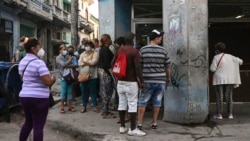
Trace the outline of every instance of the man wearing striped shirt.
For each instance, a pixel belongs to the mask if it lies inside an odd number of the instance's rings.
[[[142,129],[142,122],[146,107],[149,100],[152,99],[152,103],[154,108],[153,111],[153,120],[151,125],[152,129],[157,129],[157,120],[159,113],[161,105],[162,98],[165,92],[165,90],[166,84],[170,82],[170,62],[167,51],[164,47],[158,45],[162,42],[162,37],[164,33],[165,32],[160,32],[156,30],[154,30],[149,34],[150,44],[146,46],[145,46],[140,49],[141,54],[142,68],[144,82],[145,88],[142,92],[139,98],[138,107],[139,105],[138,114],[138,120],[137,127],[138,129]]]

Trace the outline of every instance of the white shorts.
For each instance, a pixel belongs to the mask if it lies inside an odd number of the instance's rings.
[[[138,87],[138,83],[136,82],[120,81],[118,81],[117,88],[117,90],[119,98],[119,104],[118,109],[119,111],[123,110],[127,110],[127,106],[128,107],[128,111],[129,113],[133,113],[137,112],[138,93],[139,88]]]

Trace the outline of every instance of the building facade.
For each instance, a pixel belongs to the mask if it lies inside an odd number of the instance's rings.
[[[171,59],[172,81],[168,87],[164,99],[164,113],[163,120],[185,124],[196,123],[200,123],[206,120],[208,115],[210,101],[214,103],[215,97],[212,86],[208,84],[209,72],[209,66],[214,55],[214,44],[219,41],[224,41],[227,45],[228,49],[228,53],[238,56],[244,60],[244,64],[241,68],[242,85],[238,88],[234,90],[234,101],[250,101],[250,92],[247,88],[250,82],[249,73],[250,66],[249,63],[250,57],[246,51],[250,44],[247,39],[250,28],[250,2],[247,0],[200,0],[199,3],[194,0],[104,0],[99,0],[99,11],[100,35],[106,33],[111,35],[112,40],[131,31],[136,34],[136,46],[139,47],[148,44],[148,33],[153,29],[157,29],[165,32],[163,40],[163,45],[169,53]]]
[[[53,70],[55,69],[55,57],[59,52],[58,47],[62,44],[71,45],[71,32],[70,28],[71,24],[71,0],[1,0],[0,5],[0,61],[10,61],[13,56],[21,36],[34,37],[38,38],[46,52],[44,59],[50,69]],[[79,33],[79,45],[80,43],[80,39],[85,38],[89,39],[91,34],[94,30],[94,25],[89,19],[90,15],[87,11],[89,5],[90,5],[94,2],[90,0],[79,0],[79,14],[78,12],[80,18],[78,31]],[[83,25],[83,27],[80,26]]]

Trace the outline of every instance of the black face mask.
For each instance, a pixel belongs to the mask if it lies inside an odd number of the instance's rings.
[[[73,51],[69,51],[68,53],[71,57],[72,55],[73,57],[74,53]]]

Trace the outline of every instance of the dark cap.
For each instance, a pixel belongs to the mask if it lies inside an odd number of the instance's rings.
[[[158,30],[154,29],[154,31],[153,29],[151,33],[150,31],[149,38],[151,40],[153,40],[158,37],[163,36],[164,32],[159,32]]]
[[[129,32],[124,35],[124,40],[133,40],[133,39],[135,36],[135,34],[131,32]]]

